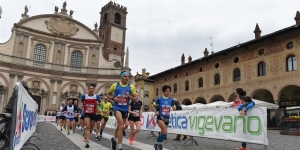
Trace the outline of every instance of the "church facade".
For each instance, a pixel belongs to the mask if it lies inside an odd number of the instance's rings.
[[[69,98],[76,99],[80,99],[81,95],[86,93],[88,85],[92,83],[96,84],[95,93],[99,94],[103,94],[107,93],[111,84],[120,80],[119,75],[122,70],[130,71],[128,64],[128,56],[126,56],[127,60],[125,60],[125,46],[126,20],[127,8],[112,2],[110,2],[103,7],[101,13],[111,17],[104,23],[100,17],[100,28],[96,22],[94,30],[89,28],[73,18],[73,10],[68,11],[66,2],[61,9],[56,6],[53,14],[45,14],[29,17],[27,7],[22,15],[22,19],[13,25],[11,38],[6,43],[0,43],[0,99],[1,103],[0,112],[4,112],[6,104],[13,91],[14,84],[19,81],[28,80],[29,88],[39,106],[39,113],[43,113],[48,110],[56,110],[59,106]],[[110,48],[115,46],[119,49],[116,50]],[[102,32],[103,26],[107,30]],[[113,45],[107,45],[105,44],[113,43]]]

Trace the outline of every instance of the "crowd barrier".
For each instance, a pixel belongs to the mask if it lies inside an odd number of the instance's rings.
[[[187,135],[193,137],[200,137],[216,139],[243,142],[265,145],[265,149],[267,149],[268,142],[267,135],[267,107],[255,107],[248,111],[246,116],[241,116],[237,109],[231,108],[206,108],[193,110],[171,111],[170,116],[168,128],[168,133],[180,134]],[[140,117],[141,121],[141,130],[155,131],[160,132],[160,128],[156,122],[156,117],[154,112],[143,112]],[[110,116],[106,124],[106,127],[111,128],[116,128],[117,124],[116,117]]]
[[[20,150],[24,144],[32,135],[35,132],[37,123],[38,106],[37,104],[31,97],[19,81],[18,83],[16,83],[14,87],[15,101],[14,103],[12,117],[10,134],[9,141],[9,149]]]

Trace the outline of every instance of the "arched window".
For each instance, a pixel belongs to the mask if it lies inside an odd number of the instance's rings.
[[[120,24],[121,24],[121,15],[118,13],[116,13],[115,16],[115,23]]]
[[[185,84],[185,91],[189,91],[189,81],[186,81]]]
[[[297,70],[297,57],[294,55],[289,55],[286,60],[287,70],[288,71],[293,71]]]
[[[258,65],[258,76],[266,76],[266,70],[265,63],[264,62],[260,62]]]
[[[217,73],[214,78],[215,85],[219,85],[220,83],[220,75]]]
[[[174,87],[174,93],[177,93],[177,84],[175,82]]]
[[[237,69],[234,69],[233,78],[234,81],[240,81],[241,79],[240,69],[239,68],[235,68]]]
[[[198,81],[198,85],[199,89],[201,87],[203,87],[203,78],[201,76]]]
[[[71,61],[70,66],[75,67],[82,67],[83,60],[83,56],[82,52],[78,51],[80,50],[75,50],[74,52],[73,50],[71,57]]]
[[[108,18],[107,20],[108,16],[107,13],[104,14],[103,23],[107,23],[107,22]]]
[[[156,90],[156,96],[158,96],[158,87]]]
[[[46,62],[46,53],[47,51],[45,45],[41,44],[37,44],[34,49],[34,53],[33,60],[36,61],[42,62]]]

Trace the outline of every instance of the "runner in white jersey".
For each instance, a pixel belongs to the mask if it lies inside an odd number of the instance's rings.
[[[62,126],[66,127],[65,126],[65,121],[66,123],[64,112],[63,114],[62,110],[65,105],[65,104],[63,101],[62,104],[59,109],[60,115],[60,131],[62,131]]]
[[[92,84],[88,86],[88,89],[89,93],[82,96],[81,100],[84,105],[84,110],[83,108],[84,114],[84,119],[86,126],[85,134],[86,138],[86,143],[85,147],[88,148],[89,148],[89,141],[90,133],[91,133],[94,126],[94,122],[96,114],[96,110],[97,104],[99,104],[101,102],[100,98],[98,94],[94,94],[95,85],[93,84]]]
[[[66,115],[67,125],[68,123],[67,127],[68,135],[70,134],[69,129],[70,131],[70,126],[72,126],[73,132],[73,134],[75,134],[75,130],[74,121],[75,121],[74,116],[76,112],[76,116],[78,111],[79,110],[77,106],[75,106],[71,103],[73,103],[73,100],[71,99],[68,100],[68,105],[65,106],[62,110]]]

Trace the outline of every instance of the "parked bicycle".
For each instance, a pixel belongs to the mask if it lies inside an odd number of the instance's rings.
[[[8,148],[9,144],[9,137],[11,118],[11,114],[7,113],[0,113],[0,120],[1,118],[0,123],[0,150],[5,150],[3,149]]]

